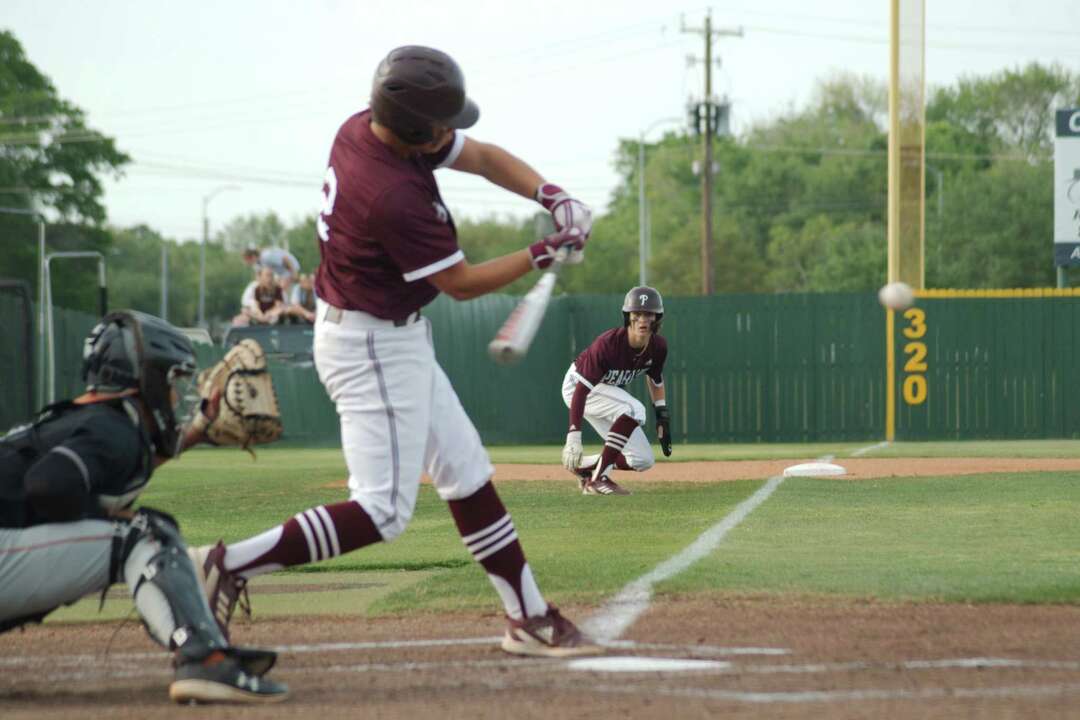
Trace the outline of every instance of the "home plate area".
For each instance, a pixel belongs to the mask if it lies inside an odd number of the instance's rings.
[[[725,597],[659,599],[603,657],[562,660],[509,657],[497,648],[503,620],[494,613],[423,614],[369,619],[355,617],[259,618],[234,625],[237,643],[278,647],[282,654],[272,676],[289,684],[293,695],[282,705],[258,708],[257,717],[296,717],[298,713],[389,718],[664,718],[709,717],[861,718],[879,716],[914,718],[1069,716],[1080,704],[1080,607],[906,604],[821,598]],[[4,718],[131,717],[192,717],[191,708],[170,705],[165,691],[172,673],[168,656],[149,643],[136,622],[50,624],[0,636],[0,709]],[[198,717],[235,717],[238,708],[208,706],[197,710]],[[585,617],[595,608],[564,607],[570,617]]]

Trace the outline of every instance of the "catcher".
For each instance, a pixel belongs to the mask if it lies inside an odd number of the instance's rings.
[[[654,287],[638,286],[627,292],[622,308],[623,324],[599,335],[570,365],[562,384],[562,396],[569,409],[569,429],[562,455],[563,465],[577,476],[582,493],[588,495],[629,495],[630,491],[617,484],[610,476],[615,469],[643,472],[656,462],[643,428],[646,418],[644,405],[623,389],[639,375],[646,374],[646,386],[653,405],[658,439],[665,457],[671,455],[670,419],[662,373],[667,355],[667,343],[659,333],[664,311],[662,297]],[[581,430],[583,417],[604,440],[601,454],[583,456]]]
[[[273,651],[231,647],[218,627],[206,601],[175,519],[147,507],[131,508],[158,466],[206,438],[201,428],[183,426],[186,392],[197,366],[190,341],[181,332],[159,318],[133,311],[109,313],[85,340],[82,376],[88,386],[85,395],[46,407],[33,422],[0,437],[0,632],[40,621],[53,610],[122,581],[131,589],[135,607],[152,639],[174,653],[175,678],[168,691],[174,701],[266,703],[285,699],[287,687],[265,676],[277,658]],[[203,402],[203,423],[211,426],[218,420],[219,395]]]

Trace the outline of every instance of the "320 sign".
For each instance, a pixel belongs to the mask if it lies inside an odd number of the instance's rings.
[[[904,310],[903,317],[909,324],[902,329],[902,336],[908,340],[903,347],[903,352],[906,358],[903,368],[904,375],[902,387],[902,398],[907,405],[921,405],[926,401],[928,393],[928,384],[926,374],[928,369],[927,358],[927,347],[924,340],[927,330],[925,311],[921,309],[914,307]]]

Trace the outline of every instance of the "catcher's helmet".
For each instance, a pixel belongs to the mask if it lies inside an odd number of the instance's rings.
[[[107,314],[91,331],[84,343],[82,376],[87,384],[87,390],[102,393],[116,393],[136,388],[150,416],[150,435],[157,454],[170,457],[178,453],[181,425],[177,416],[177,404],[191,400],[186,387],[193,379],[197,366],[192,344],[186,336],[166,321],[145,313],[129,310]]]
[[[625,296],[622,308],[624,319],[624,327],[628,327],[630,322],[629,314],[633,311],[655,313],[656,317],[654,321],[652,331],[655,332],[659,331],[664,312],[662,296],[655,288],[648,286],[638,286],[631,289]]]
[[[463,130],[475,124],[479,116],[479,110],[476,104],[466,96],[464,77],[458,65],[450,56],[436,49],[420,46],[404,46],[391,51],[380,63],[375,73],[371,96],[371,107],[374,119],[391,130],[400,139],[408,144],[421,145],[433,140],[436,125]]]

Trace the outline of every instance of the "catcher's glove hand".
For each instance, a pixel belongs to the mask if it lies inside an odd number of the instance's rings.
[[[241,341],[229,350],[220,362],[200,374],[197,381],[202,406],[192,424],[197,431],[201,431],[208,442],[217,445],[239,446],[250,451],[250,445],[269,443],[278,439],[284,430],[265,355],[260,345],[251,338]],[[203,410],[216,401],[215,394],[221,398],[216,415],[209,417]]]
[[[671,456],[672,452],[672,448],[670,432],[670,415],[667,406],[654,406],[657,429],[658,440],[665,457]]]

